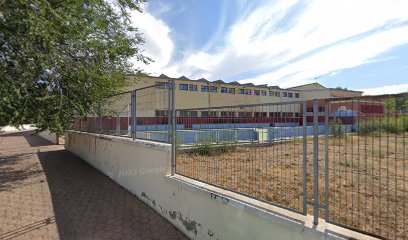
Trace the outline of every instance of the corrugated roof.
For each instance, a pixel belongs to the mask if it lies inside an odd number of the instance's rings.
[[[235,81],[234,82],[230,82],[229,84],[236,85],[241,85],[239,82]]]
[[[199,78],[201,79],[198,79],[195,81],[202,82],[208,83],[209,81],[208,80],[204,78]]]
[[[225,82],[221,80],[215,80],[217,81],[213,81],[213,83],[221,84],[225,84]]]
[[[184,76],[182,76],[177,79],[184,80],[191,80],[189,79],[183,75]]]
[[[160,77],[158,78],[170,78],[166,75],[164,74],[162,74],[158,76]]]

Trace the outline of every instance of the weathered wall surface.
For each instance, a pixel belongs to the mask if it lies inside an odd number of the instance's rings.
[[[303,216],[262,203],[231,193],[227,195],[220,189],[180,177],[170,177],[170,145],[140,140],[134,140],[118,137],[68,131],[65,143],[67,149],[86,161],[149,205],[192,239],[338,239],[332,234],[337,231],[335,227],[331,228],[326,224],[320,224],[316,230],[312,227],[310,217]],[[345,231],[341,231],[345,238],[364,238],[360,235],[353,235]]]
[[[56,134],[51,132],[47,130],[41,132],[39,132],[38,135],[39,136],[55,144],[59,144],[59,138]]]

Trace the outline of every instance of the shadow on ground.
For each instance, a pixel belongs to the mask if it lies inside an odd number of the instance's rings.
[[[151,208],[108,178],[66,150],[62,150],[52,152],[38,153],[39,158],[48,182],[54,208],[56,222],[61,239],[174,239],[185,239],[185,236],[176,229],[166,220],[159,215]]]

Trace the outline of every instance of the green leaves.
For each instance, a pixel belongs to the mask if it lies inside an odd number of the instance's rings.
[[[129,59],[134,56],[141,61],[147,62],[151,60],[142,55],[138,47],[144,42],[141,36],[130,24],[128,17],[130,10],[138,10],[139,0],[120,0],[113,5],[104,0],[72,1],[42,0],[18,0],[8,1],[0,0],[0,78],[0,125],[13,124],[34,123],[41,128],[47,128],[56,132],[61,133],[70,127],[75,113],[84,116],[91,111],[93,106],[107,96],[118,92],[126,83],[126,74],[133,72]]]

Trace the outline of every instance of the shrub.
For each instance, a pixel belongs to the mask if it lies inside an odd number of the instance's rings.
[[[377,120],[370,120],[372,121],[367,121],[359,123],[358,126],[358,130],[357,128],[358,133],[364,135],[373,134],[377,132],[380,128],[380,127]]]
[[[340,119],[336,119],[332,121],[331,121],[329,125],[332,133],[334,137],[340,137],[344,136],[346,131],[345,130],[345,126],[342,125],[342,121]]]
[[[195,146],[188,151],[192,154],[194,154],[204,156],[213,156],[221,154],[230,152],[234,150],[237,147],[231,144],[232,143],[224,142],[220,144],[214,139],[210,136],[201,139],[194,145]]]
[[[392,116],[394,117],[387,117],[380,119],[374,119],[359,123],[358,129],[358,133],[363,134],[372,134],[381,132],[399,134],[404,132],[408,132],[408,116],[404,116],[396,117]]]

